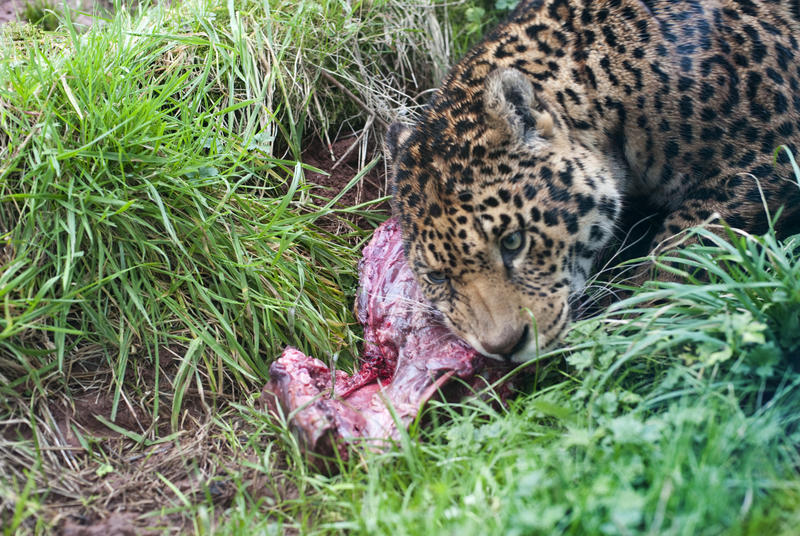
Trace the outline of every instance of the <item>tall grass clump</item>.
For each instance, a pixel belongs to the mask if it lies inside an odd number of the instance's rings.
[[[43,30],[55,30],[58,26],[59,22],[57,12],[58,8],[47,0],[33,0],[26,1],[22,10],[21,18],[32,24],[40,26]]]
[[[0,219],[7,257],[0,281],[5,310],[0,330],[1,366],[6,382],[31,381],[49,369],[64,372],[65,357],[84,346],[101,345],[121,380],[132,353],[157,361],[164,347],[174,343],[194,350],[192,360],[218,372],[207,376],[212,384],[226,377],[241,379],[265,376],[265,359],[287,343],[330,350],[347,343],[345,292],[351,284],[353,254],[342,240],[326,235],[313,225],[316,217],[300,164],[273,156],[270,146],[277,130],[263,102],[273,81],[255,72],[255,57],[242,55],[242,27],[221,33],[202,26],[211,14],[199,8],[180,33],[157,12],[134,21],[121,14],[109,25],[82,35],[73,32],[7,51],[2,70],[5,107],[2,120],[8,136],[0,179]]]
[[[58,31],[45,33],[15,28],[4,31],[0,65],[2,143],[0,149],[0,235],[3,241],[3,266],[0,281],[4,310],[0,325],[1,373],[8,384],[19,385],[54,371],[65,372],[66,359],[88,345],[99,345],[121,380],[130,356],[141,355],[157,361],[164,348],[178,343],[218,390],[223,379],[264,378],[268,361],[287,343],[330,356],[352,344],[350,305],[357,258],[350,239],[321,232],[316,219],[332,211],[332,203],[318,197],[305,181],[302,151],[309,132],[375,122],[376,117],[390,113],[387,105],[367,117],[364,110],[387,92],[364,90],[368,80],[382,79],[381,87],[432,83],[433,71],[420,68],[422,38],[414,20],[439,27],[441,63],[449,62],[448,33],[435,15],[451,8],[425,3],[408,6],[386,1],[370,7],[336,2],[218,2],[193,1],[131,13],[120,10],[111,20],[82,32],[65,16]]]

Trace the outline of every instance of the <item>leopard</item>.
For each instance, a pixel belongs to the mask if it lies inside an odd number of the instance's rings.
[[[573,296],[584,289],[599,254],[619,230],[622,210],[641,199],[664,213],[663,221],[649,244],[652,250],[688,229],[715,220],[752,234],[798,222],[800,191],[792,173],[793,155],[800,144],[799,2],[782,0],[522,0],[512,13],[454,65],[413,121],[395,120],[385,136],[392,210],[399,220],[407,261],[425,297],[450,330],[482,354],[511,364],[526,362],[557,345],[572,322]]]

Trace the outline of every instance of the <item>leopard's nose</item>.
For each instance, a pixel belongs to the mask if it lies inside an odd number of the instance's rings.
[[[495,336],[481,342],[484,350],[492,354],[500,356],[509,361],[512,356],[526,345],[528,338],[529,329],[527,324],[520,327],[507,326],[498,332],[494,334]]]

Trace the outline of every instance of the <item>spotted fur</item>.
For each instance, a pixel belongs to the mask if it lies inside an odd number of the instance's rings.
[[[386,140],[393,165],[393,208],[400,217],[408,260],[426,296],[441,312],[453,330],[480,351],[497,358],[523,361],[557,340],[569,322],[568,296],[584,286],[597,252],[608,242],[626,199],[642,195],[669,213],[654,243],[717,214],[732,226],[761,232],[768,222],[756,178],[772,212],[785,205],[784,221],[796,220],[800,197],[785,151],[774,161],[777,146],[800,147],[800,65],[797,40],[800,35],[800,9],[794,0],[528,0],[452,69],[415,126],[392,126]]]

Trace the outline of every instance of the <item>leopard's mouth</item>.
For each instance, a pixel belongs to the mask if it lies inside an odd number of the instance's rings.
[[[293,348],[287,348],[270,369],[271,380],[265,389],[267,402],[277,414],[290,416],[290,426],[308,451],[330,455],[335,451],[345,457],[352,443],[371,439],[383,444],[400,436],[399,428],[413,421],[427,400],[443,390],[455,398],[471,394],[503,379],[511,369],[509,361],[499,362],[484,357],[458,337],[442,320],[443,316],[425,301],[402,252],[399,227],[396,220],[389,220],[377,230],[360,263],[360,285],[356,306],[358,319],[364,326],[364,355],[360,370],[352,375],[331,369],[324,363]],[[511,395],[512,383],[506,381],[494,390],[503,398]],[[461,382],[450,381],[455,375]]]

